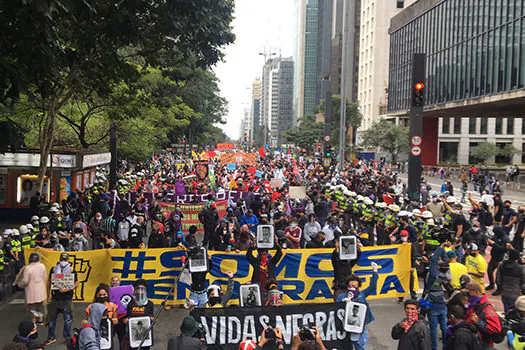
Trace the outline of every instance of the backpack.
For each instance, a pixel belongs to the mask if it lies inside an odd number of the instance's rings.
[[[505,324],[505,321],[497,314],[500,324],[501,330],[497,333],[493,334],[489,334],[490,339],[495,343],[500,344],[498,343],[502,343],[505,339],[506,335],[506,329],[503,325]],[[481,311],[483,311],[486,306],[490,305],[492,306],[493,305],[488,302],[484,303],[476,306],[474,309],[477,315]]]
[[[455,345],[455,338],[458,337],[459,333],[468,333],[470,337],[471,341],[471,345],[473,345],[467,350],[477,350],[482,348],[481,345],[480,340],[477,334],[474,333],[470,330],[465,328],[461,328],[460,330],[459,328],[455,334],[451,336],[451,343]]]
[[[92,328],[94,327],[90,324],[85,324],[79,329],[77,328],[73,329],[73,334],[71,338],[66,341],[66,346],[68,350],[79,350],[79,338],[82,330],[86,328]]]

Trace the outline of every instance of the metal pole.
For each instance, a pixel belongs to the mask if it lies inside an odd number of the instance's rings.
[[[341,67],[341,89],[340,116],[340,124],[339,147],[340,168],[341,172],[344,168],[345,154],[346,128],[346,81],[347,59],[348,31],[348,8],[347,4],[348,0],[344,0],[343,5],[343,21],[342,44]]]

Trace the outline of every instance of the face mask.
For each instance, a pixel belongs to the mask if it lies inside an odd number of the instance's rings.
[[[510,206],[506,205],[505,207],[506,209],[510,209]]]
[[[107,297],[98,297],[96,300],[97,302],[102,304],[106,302],[109,302],[109,297],[105,296]]]
[[[103,218],[100,216],[96,216],[96,220],[99,221]]]
[[[64,268],[69,265],[69,262],[65,261],[60,261],[60,263],[59,263],[62,268]]]
[[[481,229],[478,227],[472,227],[472,230],[475,232],[477,232]]]
[[[521,214],[524,214],[525,212],[525,210],[519,210],[517,211]]]
[[[438,198],[432,198],[432,200],[435,204],[438,200]]]
[[[219,303],[220,303],[220,297],[216,296],[212,297],[210,297],[209,300],[209,304],[213,306]]]
[[[483,296],[477,296],[469,295],[468,298],[470,306],[472,306],[478,304],[482,297]]]
[[[269,294],[269,304],[272,305],[278,305],[280,301],[280,292],[276,291],[270,291]]]
[[[348,297],[352,300],[356,297],[359,292],[359,288],[357,287],[349,287],[347,288],[348,292]]]
[[[266,265],[268,260],[268,256],[266,255],[262,255],[260,259],[262,265]]]
[[[75,234],[75,238],[78,239],[82,238],[81,237],[81,234]]]
[[[408,241],[408,237],[407,236],[403,236],[402,238],[401,236],[401,241],[403,242],[407,242]]]
[[[33,226],[38,227],[39,225],[39,221],[33,221]]]

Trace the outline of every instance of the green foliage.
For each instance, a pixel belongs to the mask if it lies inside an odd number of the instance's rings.
[[[502,150],[501,148],[499,154],[499,155],[512,159],[513,156],[517,154],[521,154],[522,152],[511,144],[512,143],[507,143]]]
[[[294,130],[289,130],[283,134],[288,142],[292,142],[298,146],[302,148],[311,149],[314,147],[317,140],[322,140],[323,136],[324,124],[315,122],[316,117],[312,115],[307,115],[298,119],[298,127]]]
[[[487,142],[482,142],[475,147],[471,150],[470,154],[481,163],[485,163],[491,158],[498,156],[501,156],[505,158],[510,159],[516,154],[522,153],[510,143],[506,144],[503,148],[498,147],[495,143]]]
[[[341,95],[332,95],[332,129],[331,142],[337,149],[339,146],[340,129],[341,117],[340,113],[341,107]],[[363,117],[359,110],[359,102],[351,103],[346,98],[346,124],[345,135],[348,135],[348,131],[350,128],[357,129],[361,124]],[[317,112],[325,112],[325,100],[321,100],[320,104],[317,108]],[[349,140],[347,136],[347,143],[349,147],[352,140]]]
[[[396,162],[399,153],[408,151],[409,147],[409,128],[404,126],[398,125],[383,119],[381,119],[371,125],[370,129],[363,131],[363,145],[369,147],[379,147],[387,151],[392,156],[392,162]]]

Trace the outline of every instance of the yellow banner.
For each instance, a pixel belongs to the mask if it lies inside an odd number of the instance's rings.
[[[95,289],[101,283],[109,284],[111,277],[115,275],[121,278],[123,285],[132,283],[139,278],[144,278],[149,282],[148,291],[148,298],[157,304],[163,301],[183,267],[181,257],[185,254],[185,250],[177,248],[169,249],[125,249],[99,250],[83,252],[70,252],[70,260],[78,276],[80,284],[74,295],[74,301],[89,302],[93,300]],[[284,303],[295,304],[307,302],[334,302],[331,287],[333,279],[332,249],[292,249],[283,251],[283,257],[277,265],[275,271],[283,296]],[[362,290],[368,286],[372,274],[371,261],[379,265],[379,278],[376,291],[368,299],[400,297],[409,295],[410,253],[411,245],[398,245],[364,248],[353,272],[363,280]],[[226,272],[234,272],[235,285],[231,303],[238,303],[239,285],[250,282],[253,271],[244,253],[209,252],[212,256],[212,268],[207,277],[208,282],[223,285],[227,283]],[[167,304],[182,304],[189,291],[190,286],[180,282]],[[49,270],[58,263],[60,252],[38,249],[41,255],[41,260]]]

